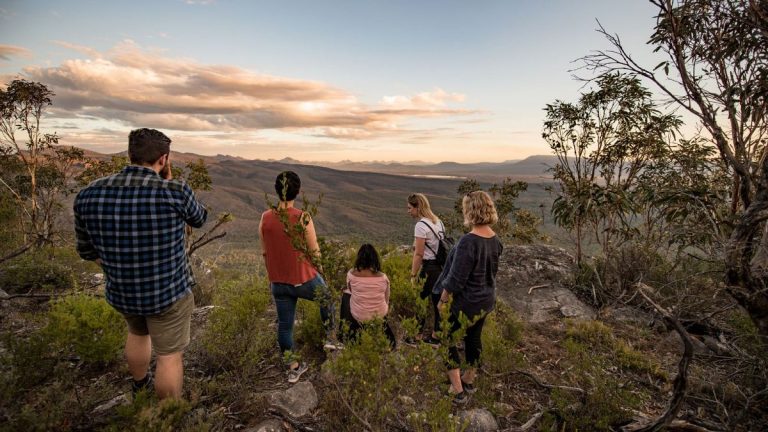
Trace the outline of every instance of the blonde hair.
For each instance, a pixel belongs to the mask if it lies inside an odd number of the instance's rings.
[[[498,222],[498,215],[492,198],[485,191],[475,191],[467,194],[462,201],[462,207],[464,219],[465,226],[486,225],[492,225]]]
[[[424,194],[419,193],[415,193],[408,196],[407,202],[413,207],[417,209],[418,215],[423,218],[427,218],[435,224],[440,220],[432,211],[429,202]]]

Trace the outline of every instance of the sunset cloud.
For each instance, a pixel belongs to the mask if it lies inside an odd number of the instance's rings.
[[[411,96],[385,96],[377,106],[364,105],[350,92],[319,81],[290,78],[259,73],[232,66],[202,64],[193,60],[167,57],[160,51],[143,49],[131,41],[126,41],[104,53],[91,48],[56,40],[58,45],[83,53],[87,58],[67,60],[55,67],[32,67],[24,70],[30,78],[51,86],[57,95],[54,106],[75,114],[121,122],[132,127],[142,126],[183,131],[238,131],[278,129],[340,139],[362,139],[400,131],[403,124],[420,117],[460,116],[477,113],[469,110],[449,108],[449,104],[464,101],[464,95],[436,89]]]
[[[63,47],[69,49],[79,52],[93,58],[101,58],[102,56],[100,52],[94,49],[89,47],[58,40],[51,41],[55,44]]]
[[[17,46],[10,45],[0,44],[0,61],[8,61],[12,57],[18,56],[25,57],[31,57],[32,53],[25,48]]]

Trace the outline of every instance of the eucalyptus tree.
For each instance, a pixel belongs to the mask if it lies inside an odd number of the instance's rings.
[[[610,49],[597,51],[582,59],[584,68],[603,76],[619,71],[643,78],[668,97],[670,103],[687,111],[697,119],[709,135],[731,178],[729,204],[731,217],[736,220],[722,259],[726,267],[726,280],[728,291],[747,311],[763,336],[768,336],[768,254],[764,252],[768,247],[768,104],[768,2],[757,0],[651,0],[658,10],[656,25],[648,43],[664,58],[658,65],[642,65],[626,50],[619,37],[599,28],[611,45]]]
[[[82,149],[55,146],[60,138],[56,133],[45,133],[41,125],[46,109],[52,104],[53,92],[43,84],[19,79],[11,81],[4,89],[0,89],[0,184],[4,199],[12,201],[16,207],[18,227],[3,227],[18,230],[21,242],[16,249],[4,252],[4,256],[0,257],[1,262],[23,253],[31,248],[51,243],[58,233],[55,222],[62,205],[61,196],[75,191],[71,179],[77,164],[84,160]]]
[[[588,230],[605,254],[632,237],[633,223],[632,217],[643,210],[643,204],[636,196],[643,171],[654,161],[663,156],[681,123],[676,115],[661,112],[656,106],[651,94],[635,77],[614,73],[604,75],[595,80],[595,89],[583,93],[576,103],[557,101],[545,107],[546,117],[542,136],[557,157],[557,162],[551,169],[557,184],[556,196],[552,210],[555,222],[574,233],[577,261],[581,263],[583,252],[582,245]]]

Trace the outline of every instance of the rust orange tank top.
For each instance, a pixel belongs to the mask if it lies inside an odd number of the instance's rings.
[[[276,211],[269,209],[262,214],[262,233],[265,250],[265,261],[270,282],[297,285],[309,281],[317,275],[317,271],[301,253],[293,248],[290,239],[283,226]],[[299,222],[302,211],[295,208],[289,208],[288,210],[290,224],[294,224]]]

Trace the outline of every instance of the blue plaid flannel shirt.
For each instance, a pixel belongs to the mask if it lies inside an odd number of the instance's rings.
[[[140,315],[159,314],[176,301],[189,293],[194,281],[185,250],[185,224],[199,229],[207,219],[207,211],[195,198],[193,191],[186,183],[176,180],[163,180],[153,169],[131,165],[116,174],[96,180],[78,193],[74,203],[75,225],[78,253],[85,260],[101,259],[106,279],[106,300],[121,313]]]

